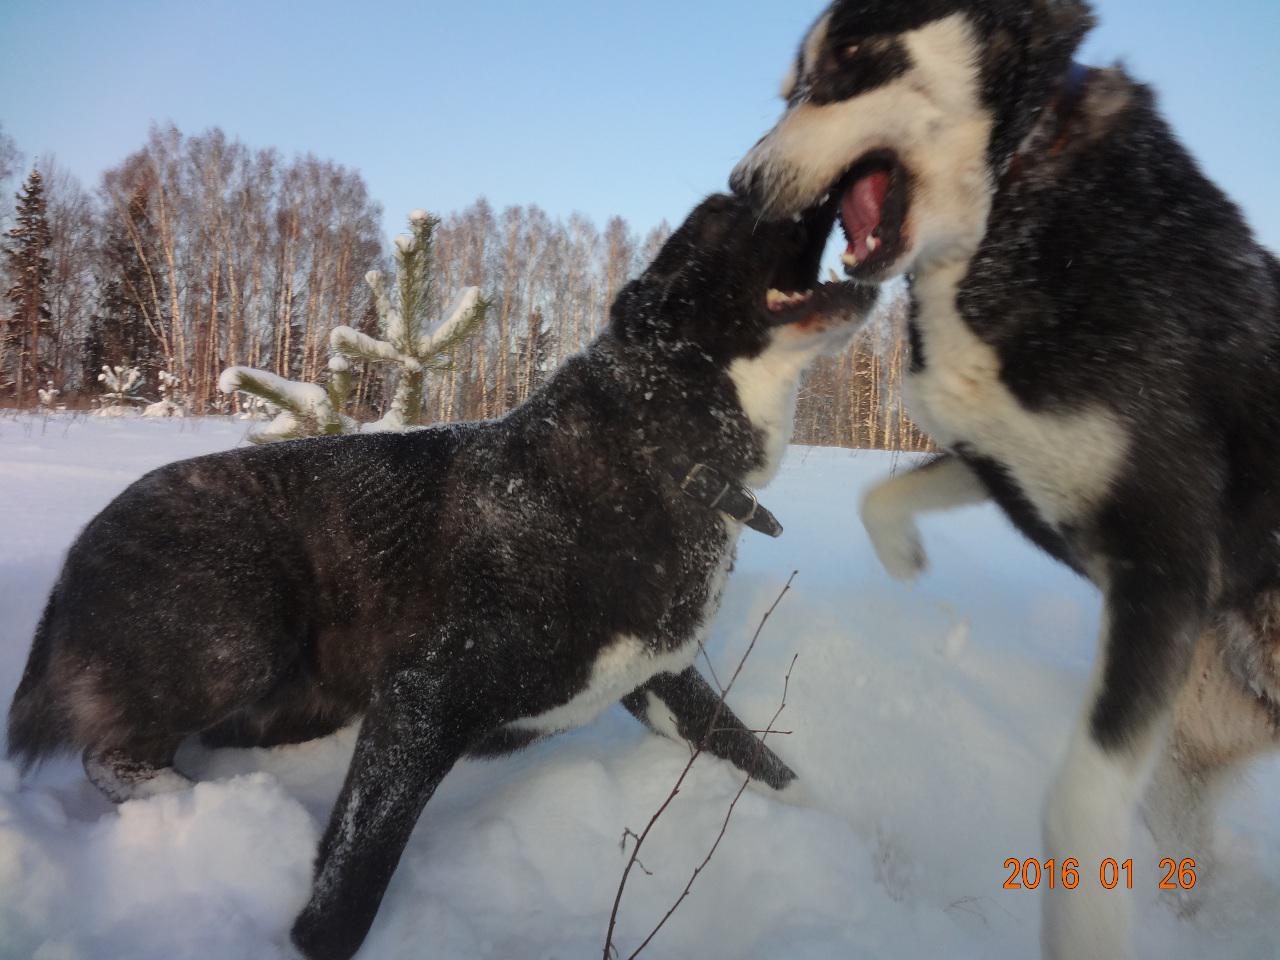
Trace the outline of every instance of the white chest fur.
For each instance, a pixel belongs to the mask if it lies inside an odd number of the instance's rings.
[[[832,323],[817,333],[791,325],[776,328],[767,347],[755,357],[735,359],[730,366],[729,375],[735,386],[739,404],[752,425],[761,435],[764,448],[764,465],[744,479],[749,487],[759,488],[768,484],[777,473],[793,431],[798,390],[801,378],[808,365],[824,352],[839,349],[848,344],[857,328],[853,323]]]
[[[590,723],[612,705],[659,673],[666,672],[680,673],[693,663],[699,648],[697,639],[674,651],[655,655],[649,645],[636,637],[620,636],[596,657],[587,685],[568,702],[536,716],[518,719],[509,725],[513,728],[531,730],[549,734],[576,728]]]
[[[1122,466],[1129,446],[1126,431],[1117,417],[1101,407],[1067,412],[1028,411],[1000,380],[1000,358],[995,350],[975,336],[956,308],[956,290],[968,267],[965,261],[934,268],[917,279],[914,290],[918,306],[917,320],[926,360],[925,369],[908,377],[905,390],[908,407],[921,427],[946,449],[963,443],[1004,466],[1044,518],[1052,524],[1076,520],[1103,499]]]
[[[718,609],[724,584],[733,560],[740,524],[726,520],[727,540],[720,561],[709,579],[707,601],[699,628],[682,647],[662,653],[654,653],[651,645],[634,636],[619,636],[599,653],[593,665],[587,684],[567,702],[538,715],[519,719],[508,725],[514,729],[533,730],[546,734],[570,730],[590,723],[615,703],[660,673],[679,673],[692,665],[700,650],[704,634]]]
[[[755,358],[735,360],[730,368],[730,376],[736,386],[740,404],[752,425],[761,433],[764,445],[765,461],[762,467],[746,478],[747,486],[757,488],[767,485],[773,478],[779,468],[792,432],[800,376],[808,358],[798,352],[793,353],[771,348]]]

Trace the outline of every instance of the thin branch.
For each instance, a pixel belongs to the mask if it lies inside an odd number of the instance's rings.
[[[717,690],[723,693],[725,689],[724,685],[720,681],[715,669],[712,661],[707,651],[704,643],[700,639],[699,646],[703,659],[706,664],[712,680]]]
[[[794,731],[790,730],[762,729],[752,728],[733,728],[716,728],[709,733],[747,733],[759,736],[765,735],[786,736],[793,735]]]
[[[785,586],[762,617],[728,684],[722,688],[707,731],[691,754],[668,795],[651,817],[642,832],[637,836],[629,830],[624,835],[624,844],[628,832],[637,839],[622,874],[612,907],[602,955],[603,960],[609,960],[617,953],[613,941],[621,902],[631,870],[637,865],[640,850],[656,824],[678,795],[691,769],[704,750],[708,739],[715,729],[729,693],[739,677],[765,626],[791,588],[799,571],[793,571]],[[745,788],[745,782],[732,802],[719,834],[705,860],[695,870],[681,896],[640,946],[627,960],[632,960],[653,938],[688,894],[698,875],[714,853],[725,831],[738,799]],[[790,677],[796,658],[794,658],[784,681],[783,702],[769,724],[769,730],[785,706]],[[757,762],[764,751],[763,739],[758,743]]]
[[[627,960],[634,960],[646,948],[689,895],[696,880],[709,863],[719,846],[725,834],[738,802],[749,785],[752,777],[748,776],[743,782],[730,803],[715,840],[703,859],[693,871],[683,891],[646,938]],[[786,707],[787,695],[792,671],[798,658],[795,654],[784,679],[784,691],[782,701],[759,741],[757,753],[757,765],[765,745],[764,741],[772,730],[773,725]]]

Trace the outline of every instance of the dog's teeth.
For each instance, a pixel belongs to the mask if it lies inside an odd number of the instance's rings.
[[[812,291],[805,292],[785,291],[771,289],[766,292],[766,302],[769,309],[776,312],[807,302],[812,297]]]
[[[792,218],[793,222],[798,224],[802,222],[802,213],[795,213]]]
[[[820,205],[825,205],[830,199],[830,192],[823,195],[820,201]]]
[[[866,241],[868,252],[874,252],[880,245],[880,241],[874,236],[869,236]]]
[[[858,258],[852,252],[847,252],[842,255],[842,261],[846,266],[853,267],[858,266],[859,262]]]

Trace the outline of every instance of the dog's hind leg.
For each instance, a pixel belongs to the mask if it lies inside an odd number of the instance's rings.
[[[892,477],[871,488],[862,499],[861,516],[879,560],[891,576],[903,580],[913,580],[925,570],[927,559],[915,520],[916,514],[943,511],[983,502],[991,495],[974,472],[960,458],[945,454],[905,473]]]
[[[716,715],[720,697],[692,666],[678,674],[660,673],[623,699],[624,706],[646,726],[658,733],[696,746],[700,744],[710,753],[729,762],[756,780],[764,783],[776,790],[783,790],[796,779],[795,773],[784,763],[724,704]]]
[[[348,773],[318,850],[312,896],[293,926],[292,939],[309,960],[346,960],[356,952],[373,922],[384,893],[422,809],[448,771],[492,720],[476,713],[489,699],[472,684],[414,669],[402,669],[382,684],[366,712]]]
[[[296,677],[287,681],[261,701],[237,711],[214,726],[201,732],[200,741],[206,748],[266,748],[307,742],[332,735],[355,718],[356,712],[351,706],[324,695],[317,683],[305,677]]]
[[[82,757],[86,777],[112,802],[119,803],[183,790],[192,786],[192,781],[173,768],[173,759],[179,740],[175,738],[145,747],[96,751],[87,748]]]
[[[1255,631],[1256,626],[1233,614],[1222,623],[1203,632],[1197,645],[1191,670],[1175,702],[1172,731],[1166,752],[1154,775],[1143,808],[1143,816],[1155,839],[1161,857],[1195,859],[1200,880],[1190,891],[1179,891],[1177,907],[1183,914],[1194,911],[1216,871],[1212,866],[1214,857],[1213,816],[1217,798],[1236,772],[1257,755],[1280,745],[1280,709],[1244,686],[1223,660],[1230,631]],[[1244,640],[1257,644],[1252,636]]]
[[[284,711],[263,715],[251,707],[227,718],[213,727],[201,732],[199,739],[202,745],[210,749],[235,748],[266,748],[305,743],[332,735],[351,721],[354,715],[345,713],[313,714],[301,711]]]
[[[1165,565],[1129,558],[1117,564],[1108,586],[1101,645],[1090,698],[1050,792],[1044,816],[1045,856],[1060,864],[1071,858],[1078,861],[1082,880],[1077,889],[1055,889],[1044,895],[1042,937],[1046,960],[1124,960],[1132,955],[1129,895],[1124,886],[1106,890],[1097,874],[1105,860],[1123,861],[1131,856],[1130,840],[1133,815],[1166,741],[1174,699],[1186,676],[1203,614],[1203,578],[1192,560],[1179,567],[1167,553]]]

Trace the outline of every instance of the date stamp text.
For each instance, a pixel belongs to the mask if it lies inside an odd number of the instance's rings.
[[[1074,890],[1093,879],[1092,865],[1084,868],[1077,858],[1039,860],[1035,858],[1008,858],[1003,867],[1010,872],[1003,885],[1006,890],[1038,890],[1044,888],[1052,890]],[[1187,857],[1182,859],[1166,858],[1160,860],[1158,866],[1161,876],[1157,887],[1164,891],[1193,890],[1197,884],[1196,863],[1194,858]],[[1134,889],[1134,864],[1132,858],[1121,860],[1106,858],[1097,865],[1096,874],[1097,883],[1106,890]]]

